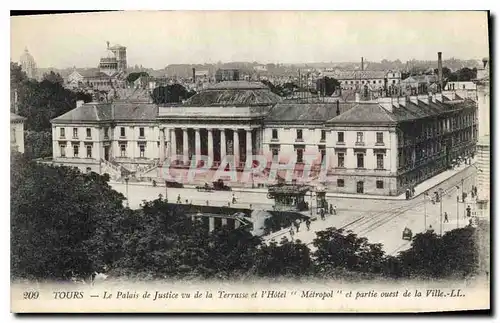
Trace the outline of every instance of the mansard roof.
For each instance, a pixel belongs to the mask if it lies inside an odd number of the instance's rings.
[[[359,123],[370,124],[383,124],[392,123],[396,122],[396,118],[393,116],[386,110],[377,102],[358,102],[356,105],[347,111],[331,119],[326,123],[331,124],[336,124],[340,123],[345,124],[355,124]]]
[[[336,116],[337,106],[336,102],[326,103],[292,103],[282,102],[273,107],[264,120],[266,122],[278,123],[282,122],[291,123],[295,122],[304,123],[323,123],[335,117]],[[340,115],[344,113],[353,107],[356,103],[346,102],[339,102]]]
[[[87,123],[121,121],[154,121],[157,116],[157,105],[146,103],[121,102],[117,102],[109,103],[87,103],[51,120],[52,123]]]

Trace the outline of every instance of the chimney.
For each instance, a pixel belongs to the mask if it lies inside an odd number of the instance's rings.
[[[443,78],[442,61],[442,52],[438,52],[438,82],[440,90],[441,92],[443,88]]]
[[[77,108],[81,107],[84,103],[84,101],[82,100],[77,100],[76,103],[76,108]]]
[[[361,71],[364,71],[364,60],[362,56],[361,59]]]
[[[339,99],[338,101],[337,99],[336,104],[336,114],[337,116],[340,115],[340,114]]]
[[[192,68],[192,73],[193,83],[196,83],[196,79],[195,68]]]

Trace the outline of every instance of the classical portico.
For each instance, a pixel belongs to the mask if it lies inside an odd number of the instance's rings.
[[[236,168],[244,168],[248,157],[261,151],[263,132],[262,121],[272,107],[280,101],[280,97],[271,92],[267,87],[260,83],[235,81],[218,83],[192,97],[182,105],[159,107],[158,116],[161,131],[164,135],[165,145],[160,138],[160,165],[167,158],[178,161],[173,166],[185,167],[193,164],[195,156],[206,156],[213,161],[212,167],[218,167],[225,156],[234,156]]]
[[[206,156],[214,162],[214,167],[218,167],[225,156],[234,156],[236,167],[244,168],[248,156],[255,154],[259,151],[260,147],[262,129],[259,127],[250,127],[243,125],[235,125],[222,127],[209,124],[205,125],[201,124],[197,126],[177,124],[175,125],[166,125],[161,128],[159,135],[165,139],[160,139],[160,164],[163,164],[166,158],[177,161],[176,165],[181,166],[191,165],[195,156]]]

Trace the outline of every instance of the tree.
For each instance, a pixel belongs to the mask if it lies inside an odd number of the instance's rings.
[[[283,276],[300,276],[312,273],[313,269],[313,264],[310,253],[310,249],[305,244],[298,240],[296,241],[290,241],[284,237],[279,245],[277,242],[272,242],[268,245],[262,245],[255,255],[255,273],[260,276],[268,276],[272,277]]]
[[[11,88],[12,89],[18,88],[20,85],[28,79],[26,73],[22,70],[21,66],[16,63],[10,62]]]
[[[152,94],[153,102],[156,104],[175,103],[179,103],[183,100],[187,99],[196,93],[193,91],[187,91],[185,87],[180,84],[176,83],[176,84],[164,86],[160,86],[154,89]]]
[[[374,273],[380,273],[383,271],[384,255],[381,244],[370,244],[366,238],[360,238],[355,234],[349,231],[344,234],[344,229],[328,228],[326,230],[317,232],[317,237],[313,241],[313,245],[317,248],[313,255],[315,259],[316,268],[319,273],[327,274],[336,268],[340,268],[352,271]]]
[[[45,73],[43,76],[43,80],[48,81],[54,83],[64,84],[64,80],[63,79],[59,73],[55,73],[52,71],[49,72],[51,73]]]
[[[115,191],[106,183],[107,178],[94,173],[83,174],[73,168],[47,166],[28,160],[22,155],[13,154],[11,161],[11,271],[13,278],[44,280],[67,280],[74,277],[86,277],[95,270],[91,255],[95,250],[90,242],[98,226],[98,218],[121,211],[123,196]]]
[[[31,159],[48,157],[52,156],[52,133],[49,131],[25,131],[25,156]]]
[[[453,277],[463,277],[474,273],[477,268],[478,260],[477,256],[478,252],[474,234],[476,229],[471,227],[457,229],[447,232],[441,237],[432,232],[421,233],[416,235],[413,240],[411,248],[398,254],[406,276],[415,277],[432,277],[436,278]]]
[[[146,72],[135,72],[128,74],[126,80],[128,83],[132,83],[136,81],[139,78],[144,76],[145,77],[149,77],[149,74]]]
[[[336,79],[328,77],[324,77],[317,80],[317,89],[321,94],[323,96],[331,96],[340,85],[340,84]]]

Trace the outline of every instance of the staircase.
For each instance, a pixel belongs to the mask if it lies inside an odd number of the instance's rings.
[[[106,173],[109,174],[110,178],[116,181],[120,179],[122,176],[122,167],[116,163],[112,163],[112,162],[101,159],[101,172],[102,174]]]
[[[148,177],[143,175],[145,175],[155,169],[159,166],[159,160],[154,160],[154,162],[150,164],[142,166],[138,166],[136,170],[135,176],[138,178],[144,177]],[[152,176],[155,177],[157,176]]]

